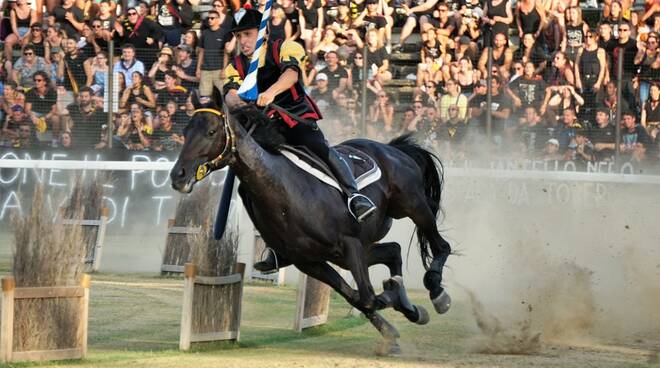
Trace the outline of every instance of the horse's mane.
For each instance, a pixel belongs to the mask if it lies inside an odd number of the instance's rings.
[[[273,123],[265,114],[263,110],[254,105],[245,105],[232,110],[231,113],[248,132],[255,123],[256,127],[251,136],[261,147],[269,151],[274,152],[285,142],[285,138],[281,130],[286,128],[281,124]]]

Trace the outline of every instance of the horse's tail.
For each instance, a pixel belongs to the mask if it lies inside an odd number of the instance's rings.
[[[436,220],[441,208],[441,196],[443,188],[444,178],[443,180],[444,169],[440,159],[433,153],[422,147],[413,139],[411,134],[406,134],[392,140],[389,145],[398,149],[413,159],[420,168],[422,172],[425,192],[427,202]],[[417,228],[417,233],[423,265],[427,270],[432,258],[429,249],[429,241],[420,228]]]

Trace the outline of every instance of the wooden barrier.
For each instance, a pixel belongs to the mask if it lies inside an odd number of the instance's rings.
[[[191,251],[191,245],[188,236],[194,234],[200,234],[210,226],[210,222],[206,222],[203,226],[191,227],[175,226],[175,219],[168,219],[168,230],[165,249],[161,266],[161,275],[179,274],[184,272],[184,265],[190,261]]]
[[[300,333],[303,329],[324,324],[327,322],[329,308],[330,294],[332,290],[329,286],[301,272],[299,277],[297,298],[296,311],[293,329]]]
[[[240,333],[241,309],[245,264],[237,263],[233,274],[226,276],[210,277],[197,275],[197,267],[191,263],[186,263],[184,267],[184,284],[180,339],[179,350],[189,350],[192,342],[204,342],[226,340],[232,340],[239,341]]]
[[[287,271],[283,268],[273,273],[265,274],[257,270],[253,269],[250,275],[252,280],[268,281],[273,283],[277,285],[283,285],[285,278],[285,271]],[[260,234],[255,230],[255,240],[253,250],[253,263],[261,261],[262,254],[265,255],[264,251],[266,248],[266,244]]]
[[[48,360],[77,359],[84,358],[87,353],[88,312],[91,278],[89,274],[84,274],[81,281],[81,285],[77,287],[22,287],[16,288],[16,283],[14,277],[8,277],[2,278],[1,282],[3,295],[0,325],[0,361],[5,362]],[[22,299],[45,299],[47,298],[78,298],[80,315],[77,342],[76,346],[66,349],[22,351],[13,351],[14,335],[14,314],[21,311],[15,311],[15,300]]]
[[[88,267],[88,272],[95,272],[99,270],[100,266],[106,231],[108,221],[109,209],[106,207],[102,207],[100,218],[96,220],[90,219],[77,220],[73,219],[62,219],[61,223],[65,225],[79,225],[85,227],[82,236],[85,243],[85,262]]]

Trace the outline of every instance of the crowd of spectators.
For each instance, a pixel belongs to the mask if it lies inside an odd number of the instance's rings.
[[[348,137],[362,129],[362,100],[367,101],[364,132],[368,137],[383,140],[405,132],[417,133],[426,144],[434,146],[444,158],[460,159],[482,151],[540,159],[589,161],[610,159],[615,151],[615,125],[621,126],[620,152],[632,160],[658,160],[660,124],[660,0],[614,0],[596,1],[556,0],[399,0],[275,0],[269,27],[269,39],[295,40],[305,47],[308,57],[301,69],[301,79],[323,113],[329,136]],[[191,91],[206,95],[223,84],[223,68],[236,50],[230,29],[234,0],[213,0],[203,12],[197,0],[108,1],[104,0],[17,0],[4,2],[0,33],[4,46],[0,62],[2,147],[56,147],[105,150],[110,144],[118,149],[166,151],[178,149],[184,141],[181,131],[192,115]],[[395,66],[393,55],[407,54],[420,61],[415,68]],[[406,81],[414,87],[407,96],[393,79]],[[487,120],[488,78],[491,74],[491,117]],[[597,18],[584,21],[583,12],[596,8]],[[107,115],[107,99],[117,103],[112,117]],[[623,111],[620,122],[615,120],[618,107]],[[115,79],[112,88],[108,84],[111,70]],[[624,67],[619,74],[616,66],[620,59]],[[253,4],[262,10],[266,0]],[[617,81],[623,86],[618,99]]]

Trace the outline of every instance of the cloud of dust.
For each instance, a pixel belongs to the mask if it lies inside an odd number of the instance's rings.
[[[462,256],[450,258],[449,271],[445,273],[448,285],[464,285],[480,335],[476,350],[491,353],[534,353],[542,342],[570,344],[598,339],[629,341],[650,338],[660,330],[660,249],[657,244],[660,235],[654,203],[660,200],[658,188],[650,185],[459,177],[448,176],[444,198],[447,217],[444,227]]]

